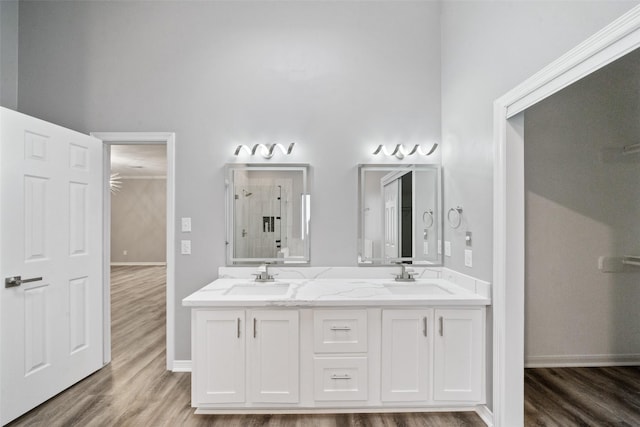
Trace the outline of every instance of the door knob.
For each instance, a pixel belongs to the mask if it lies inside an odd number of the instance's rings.
[[[42,280],[42,277],[36,277],[28,279],[22,279],[21,276],[11,276],[13,277],[9,277],[5,278],[5,288],[15,287],[19,286],[24,283],[26,283],[38,281]]]

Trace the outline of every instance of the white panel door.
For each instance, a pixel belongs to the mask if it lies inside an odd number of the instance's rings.
[[[388,183],[384,184],[383,189],[384,215],[383,231],[384,235],[384,244],[385,258],[397,258],[401,255],[399,251],[400,245],[400,237],[399,233],[400,221],[399,213],[400,209],[400,193],[399,189],[400,183],[400,179],[396,179]]]
[[[245,315],[243,310],[194,310],[192,347],[193,345],[192,406],[205,403],[239,403],[245,401]]]
[[[382,336],[381,397],[382,401],[423,402],[429,400],[429,388],[431,373],[432,319],[433,309],[414,310],[410,309],[388,310],[384,309],[382,313]]]
[[[255,310],[250,312],[249,320],[250,340],[249,349],[251,392],[251,401],[262,403],[297,403],[299,399],[299,317],[297,310]]]
[[[483,309],[436,309],[435,313],[437,325],[437,332],[435,338],[434,383],[434,400],[441,401],[456,401],[479,402],[482,396],[482,392],[484,361],[484,328],[483,323],[484,313]]]
[[[103,248],[102,235],[103,219],[102,196],[103,164],[102,144],[100,140],[1,107],[0,112],[0,277],[2,281],[0,292],[0,358],[0,423],[4,424],[26,412],[102,367],[103,357],[102,258]],[[6,285],[7,278],[21,276],[24,282],[13,281],[17,286]]]

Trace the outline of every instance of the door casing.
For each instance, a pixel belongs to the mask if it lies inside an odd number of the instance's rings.
[[[166,238],[167,242],[166,253],[166,356],[167,370],[178,371],[174,366],[175,356],[175,309],[174,305],[175,295],[175,159],[175,133],[165,132],[91,132],[91,135],[103,141],[105,155],[104,180],[105,189],[104,194],[105,199],[103,204],[105,209],[104,236],[104,277],[103,281],[104,299],[104,364],[110,363],[111,357],[111,346],[110,287],[110,221],[105,220],[111,216],[110,192],[108,188],[110,177],[110,145],[129,145],[162,144],[166,145],[167,161],[167,198],[166,221]]]

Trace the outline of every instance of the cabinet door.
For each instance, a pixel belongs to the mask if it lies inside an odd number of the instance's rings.
[[[227,311],[213,310],[194,310],[193,321],[194,328],[192,349],[193,353],[192,398],[193,406],[204,403],[232,403],[245,401],[245,358],[244,311],[240,310]]]
[[[433,317],[433,310],[429,309],[421,310],[382,310],[382,336],[381,397],[383,401],[423,402],[429,400],[429,390],[431,367],[432,338],[431,325]]]
[[[296,403],[299,399],[299,324],[298,310],[254,310],[249,313],[249,322],[250,336],[248,340],[250,366],[251,402],[288,403]]]
[[[436,309],[435,313],[437,332],[435,338],[434,384],[434,400],[443,401],[461,401],[476,402],[481,399],[482,391],[484,359],[484,311],[480,309]]]

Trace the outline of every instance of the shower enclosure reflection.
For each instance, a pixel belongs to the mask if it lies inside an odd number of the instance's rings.
[[[307,263],[309,250],[308,224],[310,219],[309,210],[309,195],[307,189],[307,166],[263,165],[227,165],[227,198],[228,208],[227,223],[227,265],[250,264],[265,262]]]
[[[441,200],[440,167],[432,165],[360,165],[359,170],[359,204],[358,263],[362,265],[371,264],[388,264],[399,262],[428,265],[438,265],[442,264],[441,243]]]

